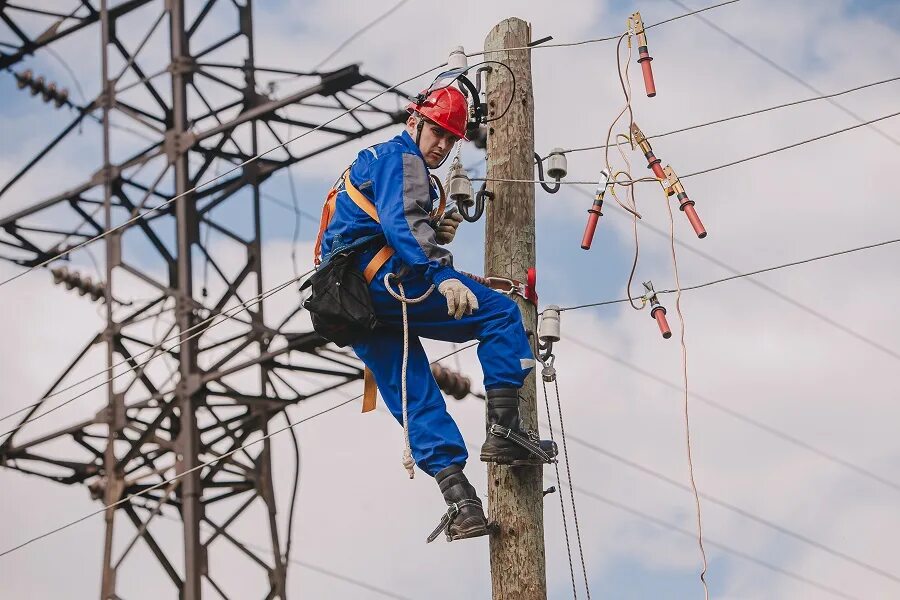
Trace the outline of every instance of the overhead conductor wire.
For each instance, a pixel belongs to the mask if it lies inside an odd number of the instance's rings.
[[[246,443],[225,453],[177,474],[172,477],[127,496],[117,501],[29,539],[0,553],[0,557],[10,554],[42,539],[64,530],[108,510],[129,502],[134,498],[144,496],[151,492],[178,480],[192,473],[205,468],[289,429],[293,428],[310,420],[333,411],[354,401],[360,399],[363,395],[359,394],[313,414],[292,422],[278,429]],[[476,346],[478,342],[473,342],[442,356],[430,363],[433,364],[472,347]]]
[[[839,256],[899,243],[900,238],[894,238],[878,242],[799,260],[763,268],[743,273],[738,273],[734,275],[680,288],[682,292],[699,289],[730,281],[760,274],[833,258]],[[628,298],[607,300],[559,308],[560,312],[610,305],[628,302]],[[675,288],[656,291],[656,295],[676,293]]]
[[[242,168],[248,164],[313,132],[356,110],[400,86],[439,68],[447,63],[443,63],[388,87],[374,96],[341,113],[317,126],[246,160],[227,171],[180,194],[176,195],[162,203],[134,216],[123,223],[39,263],[12,277],[0,282],[1,287],[36,269],[125,227],[141,218],[159,211],[173,202],[206,186]],[[331,411],[357,398],[353,398],[288,425],[187,471],[178,474],[172,478],[138,492],[101,509],[62,526],[33,538],[15,547],[0,553],[0,557],[4,556],[40,539],[46,537],[130,500],[130,498],[143,495],[192,472],[205,467],[285,430],[306,421]],[[734,3],[741,0],[731,0],[648,26],[652,27],[707,10]],[[574,46],[590,43],[608,41],[619,36],[609,37],[564,44],[556,44],[540,47],[551,47]],[[472,346],[468,345],[456,350],[461,351]],[[457,352],[455,351],[437,360],[440,360]],[[274,290],[278,291],[284,287],[279,287]],[[481,52],[473,55],[485,54]]]
[[[175,196],[144,212],[136,215],[119,225],[103,232],[71,248],[65,250],[9,278],[0,282],[1,287],[90,243],[106,237],[108,235],[126,227],[138,220],[159,211],[178,199],[193,193],[261,158],[297,140],[317,131],[348,114],[367,105],[379,97],[405,84],[440,68],[446,66],[446,62],[425,70],[388,87],[377,94],[344,111],[321,124],[281,143],[236,165],[231,169]],[[503,50],[529,49],[529,50],[560,47],[569,47],[614,40],[618,39],[619,35],[585,40],[577,42],[547,44],[531,47],[511,48]],[[695,14],[739,2],[741,0],[731,0],[683,14],[645,27],[647,29],[677,20]],[[484,51],[467,54],[468,57],[485,55]]]
[[[900,81],[900,75],[889,78],[875,81],[837,92],[801,99],[733,115],[680,128],[662,133],[645,136],[648,140],[657,139],[706,127],[782,109],[821,100],[825,100],[869,88],[895,82]],[[594,150],[607,149],[608,144],[587,146],[564,149],[564,154]]]
[[[289,144],[319,130],[346,115],[366,105],[370,105],[372,101],[402,85],[440,68],[447,63],[430,68],[389,87],[372,97],[344,111],[321,124],[281,143],[238,164],[223,173],[197,185],[153,207],[130,218],[124,222],[53,256],[19,273],[0,282],[1,287],[49,263],[78,249],[124,228],[148,215],[156,213],[177,200],[208,186],[218,180],[241,169],[245,166]]]
[[[410,0],[400,0],[386,11],[359,29],[340,44],[314,67],[312,71],[317,71],[322,68],[325,64],[352,42],[368,30],[373,27],[393,13]]]
[[[18,409],[1,417],[0,422],[28,409],[36,407],[46,400],[62,393],[105,373],[111,373],[115,367],[132,361],[136,358],[149,352],[153,352],[150,358],[105,380],[83,392],[39,414],[27,418],[14,428],[0,433],[0,436],[13,434],[26,424],[32,422],[52,413],[97,389],[134,370],[140,370],[157,357],[165,355],[185,342],[198,337],[212,328],[234,317],[230,312],[235,311],[239,312],[257,304],[313,272],[312,269],[298,277],[292,278],[246,301],[218,314],[212,316],[177,334],[163,340],[159,343],[78,381],[64,388],[46,396],[39,401]],[[157,353],[165,342],[177,338],[181,338],[175,343]],[[204,326],[219,316],[224,316],[224,318],[204,328]],[[180,337],[195,329],[201,329],[184,338]]]
[[[816,136],[739,159],[679,176],[679,179],[684,179],[713,172],[798,147],[885,120],[900,116],[900,110],[854,125],[832,131]],[[471,178],[471,181],[479,181],[541,184],[541,180],[527,179],[493,178]],[[637,183],[651,182],[658,183],[658,179],[651,177],[642,177],[642,178],[614,181],[616,185],[625,186]],[[583,186],[597,186],[597,180],[556,181],[554,184]],[[601,149],[604,146],[596,146]]]

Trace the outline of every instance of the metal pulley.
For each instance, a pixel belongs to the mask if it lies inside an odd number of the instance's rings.
[[[556,378],[557,373],[553,363],[555,362],[555,356],[551,354],[546,360],[542,369],[541,375],[543,381],[548,383],[553,382]]]
[[[547,176],[558,181],[566,177],[568,171],[567,168],[567,159],[563,149],[561,148],[553,148],[548,157],[548,167],[546,171]]]
[[[448,195],[451,202],[455,202],[459,207],[471,207],[474,203],[474,191],[472,183],[458,157],[455,157],[453,162],[450,167],[448,187]]]

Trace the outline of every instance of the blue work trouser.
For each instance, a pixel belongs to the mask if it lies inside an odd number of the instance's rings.
[[[457,278],[470,288],[478,300],[478,310],[457,320],[448,315],[446,299],[436,289],[424,302],[407,305],[410,331],[407,377],[407,395],[410,443],[413,457],[420,468],[431,476],[453,464],[464,465],[468,455],[461,433],[447,410],[444,399],[430,369],[429,361],[418,337],[461,343],[476,339],[480,342],[477,353],[484,373],[484,389],[521,386],[535,363],[518,306],[508,297],[459,274]],[[353,350],[372,372],[385,403],[397,420],[402,423],[401,385],[403,338],[401,304],[387,293],[382,278],[388,270],[383,269],[369,287],[378,320],[383,326],[375,331],[368,339],[353,346]],[[416,298],[428,289],[425,279],[408,277],[403,280],[406,298]]]

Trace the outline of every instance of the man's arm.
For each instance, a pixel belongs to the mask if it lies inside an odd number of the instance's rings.
[[[376,208],[387,242],[407,265],[436,285],[455,276],[452,266],[452,256],[449,251],[438,245],[427,207],[430,203],[430,185],[424,164],[420,158],[412,154],[397,152],[391,152],[382,155],[370,164]]]

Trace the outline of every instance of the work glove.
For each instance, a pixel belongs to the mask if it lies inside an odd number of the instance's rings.
[[[479,307],[477,299],[471,290],[458,279],[447,279],[439,284],[438,291],[447,299],[448,314],[458,320],[465,314],[472,314]]]
[[[450,243],[455,237],[457,229],[463,220],[463,216],[458,212],[453,212],[442,219],[439,225],[435,228],[436,234],[436,240],[438,244],[445,245]]]

